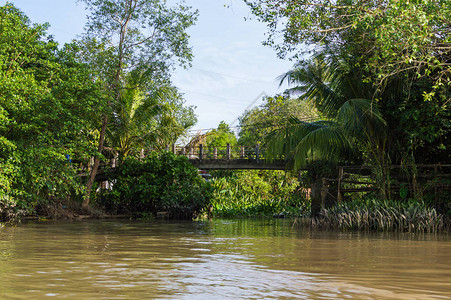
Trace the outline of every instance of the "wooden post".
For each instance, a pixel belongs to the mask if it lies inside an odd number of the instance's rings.
[[[175,154],[176,154],[176,146],[174,143],[172,146],[172,153]]]
[[[255,149],[255,155],[257,163],[259,163],[260,155],[260,145],[258,142]]]
[[[230,143],[227,143],[226,155],[226,159],[229,160],[230,160],[231,153],[230,148]]]
[[[434,206],[437,210],[438,209],[439,201],[439,197],[438,182],[439,178],[438,173],[438,167],[436,163],[434,166],[434,174],[433,178],[434,190]]]
[[[340,203],[342,202],[341,185],[341,181],[343,177],[343,167],[340,166],[339,169],[338,179],[337,196],[337,202]]]
[[[243,159],[245,158],[245,147],[243,146],[241,146],[241,151],[240,158]]]
[[[217,159],[218,158],[217,151],[218,153],[217,148],[217,147],[214,147],[213,154],[213,159]]]
[[[311,216],[312,218],[316,217],[320,214],[322,207],[322,198],[323,182],[322,178],[318,177],[314,178],[313,177],[313,181],[311,189]]]
[[[119,153],[115,153],[111,161],[111,167],[114,168],[117,166],[118,154]]]
[[[203,144],[200,144],[199,147],[199,159],[202,160],[203,158]]]

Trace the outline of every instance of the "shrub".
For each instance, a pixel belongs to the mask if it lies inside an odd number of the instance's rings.
[[[144,159],[139,159],[130,157],[126,159],[117,171],[117,178],[111,190],[103,190],[99,202],[106,210],[118,213],[131,213],[145,215],[151,213],[164,212],[173,218],[191,218],[208,205],[211,186],[198,175],[198,170],[189,163],[186,157],[177,156],[168,152],[162,154],[152,153]]]
[[[212,181],[213,189],[213,196],[211,202],[213,211],[213,215],[226,217],[243,216],[296,216],[307,214],[310,208],[310,204],[299,190],[297,179],[285,176],[284,172],[278,171],[248,171],[220,172],[216,172]]]

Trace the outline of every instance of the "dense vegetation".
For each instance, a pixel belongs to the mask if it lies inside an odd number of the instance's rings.
[[[154,153],[177,141],[196,120],[193,107],[185,107],[183,97],[171,83],[170,72],[176,66],[188,67],[193,57],[186,30],[196,22],[198,12],[183,5],[168,6],[164,0],[83,0],[89,12],[85,35],[70,44],[60,45],[46,35],[46,25],[33,24],[21,11],[8,2],[0,8],[0,221],[37,213],[48,214],[58,209],[69,206],[89,214],[94,206],[110,212],[145,215],[163,212],[173,217],[191,217],[202,212],[220,216],[305,216],[310,209],[320,227],[420,231],[437,231],[451,214],[449,179],[438,176],[435,168],[420,172],[419,164],[450,164],[451,114],[449,108],[451,96],[451,43],[449,29],[451,10],[446,1],[334,1],[245,0],[257,19],[268,24],[269,34],[265,43],[275,48],[280,57],[289,57],[297,63],[278,79],[291,85],[283,94],[265,98],[264,104],[243,113],[237,137],[224,121],[214,130],[191,141],[192,146],[203,142],[207,156],[211,158],[215,147],[261,144],[267,146],[267,158],[287,160],[293,172],[257,171],[215,172],[210,183],[205,183],[184,158]],[[369,172],[348,173],[348,180],[371,188],[364,192],[338,195],[338,165],[358,165],[369,167]],[[115,181],[100,185],[95,181],[103,160],[119,167]],[[391,165],[401,166],[395,172]]]
[[[246,217],[264,216],[269,217],[290,217],[309,216],[310,204],[306,198],[303,190],[299,185],[298,179],[287,175],[282,171],[265,171],[249,170],[247,171],[228,171],[230,172],[218,171],[213,174],[212,182],[213,192],[211,202],[212,210],[212,214],[216,216],[229,217],[237,216]]]
[[[345,1],[331,2],[315,1],[245,0],[257,18],[268,25],[269,32],[266,44],[275,48],[280,57],[289,57],[298,61],[292,69],[280,78],[293,86],[287,93],[304,101],[309,101],[318,109],[321,119],[313,122],[307,122],[293,115],[287,125],[276,130],[269,141],[270,153],[273,157],[291,160],[295,169],[308,167],[318,161],[343,164],[358,164],[372,167],[373,186],[378,188],[369,195],[395,208],[398,200],[404,203],[425,201],[449,216],[451,212],[450,196],[446,189],[435,195],[435,201],[430,201],[431,194],[438,192],[430,188],[439,183],[449,187],[449,181],[432,174],[420,174],[417,164],[449,164],[451,160],[450,144],[451,114],[449,108],[451,73],[449,62],[451,55],[449,28],[451,10],[445,1],[411,1],[407,2],[391,1]],[[334,187],[323,182],[326,175],[317,172],[313,178],[312,191],[316,197],[322,197],[320,192]],[[411,176],[401,181],[398,170],[394,175],[390,165],[401,165],[402,172]],[[356,182],[363,181],[364,176],[358,173],[353,175]],[[400,209],[394,209],[400,219],[403,214]],[[428,208],[418,204],[426,212]],[[373,206],[367,209],[378,211]],[[322,210],[323,217],[328,211]],[[343,205],[338,204],[336,211]]]
[[[186,67],[192,58],[185,29],[194,24],[197,13],[184,6],[167,7],[163,1],[87,1],[86,5],[91,13],[85,34],[80,40],[61,46],[45,34],[47,25],[34,24],[18,9],[8,2],[0,8],[0,221],[35,213],[52,213],[56,207],[79,207],[82,202],[89,212],[90,192],[97,189],[94,179],[101,160],[114,159],[118,165],[128,157],[137,157],[143,148],[157,150],[174,141],[197,121],[192,107],[186,107],[180,94],[175,87],[171,86],[169,72],[177,62]],[[135,28],[155,29],[153,39],[148,39]],[[123,19],[110,18],[116,14],[122,15]],[[88,180],[79,174],[89,172]]]
[[[103,96],[96,82],[92,80],[89,66],[76,60],[77,45],[66,45],[60,50],[54,41],[45,38],[45,25],[31,25],[27,17],[9,3],[0,8],[0,119],[0,220],[19,214],[28,214],[40,206],[44,206],[54,199],[66,199],[82,195],[85,190],[83,183],[75,176],[76,170],[72,168],[67,158],[76,156],[81,160],[88,159],[93,150],[91,141],[96,136],[94,131],[99,123],[95,112],[104,110],[101,101]]]
[[[160,154],[152,153],[141,159],[127,157],[117,170],[116,182],[111,189],[104,189],[97,203],[106,211],[118,214],[132,214],[139,217],[155,215],[159,213],[171,218],[191,218],[197,214],[207,211],[211,190],[210,184],[201,178],[198,174],[198,170],[189,163],[187,158],[183,156],[177,156],[168,152]]]
[[[309,169],[301,176],[303,187],[312,187],[312,210],[319,224],[329,224],[333,227],[411,230],[403,221],[421,231],[436,230],[443,217],[451,215],[449,180],[438,176],[433,166],[424,171],[417,165],[450,163],[451,114],[449,108],[451,71],[449,67],[451,56],[450,37],[448,28],[451,11],[445,1],[374,2],[362,1],[341,1],[335,2],[313,1],[245,0],[257,19],[268,25],[268,39],[263,43],[274,48],[281,58],[289,57],[296,61],[294,68],[281,76],[280,80],[291,85],[284,95],[270,98],[264,106],[245,113],[241,119],[242,125],[238,143],[267,143],[269,157],[290,161],[294,170]],[[367,181],[371,192],[348,193],[340,198],[346,202],[336,204],[338,169],[333,169],[337,164],[370,166],[370,174],[358,171],[349,175],[348,181],[355,182],[351,187],[357,188]],[[376,225],[368,221],[365,226],[355,225],[361,210],[370,211],[370,219],[378,223],[375,213],[390,219],[395,226]],[[314,119],[297,108],[304,103],[315,109]],[[418,217],[408,218],[412,206],[418,215],[431,216],[430,223]],[[353,222],[341,222],[343,209],[352,213],[346,216]],[[232,194],[235,188],[231,179],[221,179],[230,185],[228,192]],[[449,174],[449,166],[441,171]],[[391,165],[401,166],[394,169]],[[240,204],[246,206],[246,200]]]

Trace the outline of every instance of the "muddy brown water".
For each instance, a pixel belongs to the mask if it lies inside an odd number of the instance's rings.
[[[161,222],[121,221],[95,221],[23,224],[12,228],[0,228],[0,299],[241,299],[451,299],[451,240],[449,235],[425,234],[421,235],[384,233],[353,233],[314,231],[300,227],[292,220],[219,220],[199,222]]]

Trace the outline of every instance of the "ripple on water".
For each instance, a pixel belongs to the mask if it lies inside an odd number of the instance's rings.
[[[138,299],[142,298],[193,299],[436,299],[450,299],[447,293],[451,290],[451,267],[443,262],[451,260],[450,241],[443,237],[437,240],[430,238],[426,241],[416,240],[367,237],[363,235],[353,235],[326,233],[293,234],[292,227],[282,223],[237,220],[231,221],[206,222],[201,226],[197,223],[141,223],[133,222],[121,224],[99,222],[19,227],[7,233],[8,243],[0,243],[1,262],[0,267],[0,298],[37,299],[48,297],[82,299]]]

